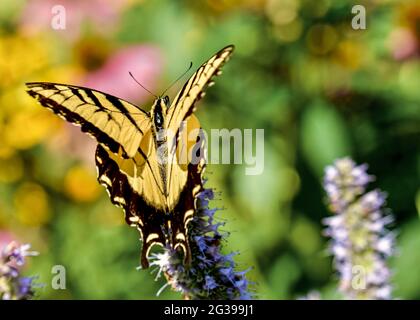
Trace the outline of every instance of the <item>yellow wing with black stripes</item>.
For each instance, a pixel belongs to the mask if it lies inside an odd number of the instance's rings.
[[[229,45],[218,52],[210,58],[207,62],[203,63],[184,85],[177,95],[168,109],[167,115],[168,125],[168,129],[177,130],[180,128],[182,122],[195,111],[195,103],[205,95],[204,91],[207,86],[211,86],[214,84],[213,77],[221,74],[221,68],[229,59],[232,54],[234,49],[234,45]]]
[[[108,94],[88,88],[76,86],[45,82],[32,82],[26,84],[28,89],[28,94],[37,99],[41,105],[49,109],[66,120],[76,125],[81,126],[82,131],[86,132],[96,138],[98,142],[112,152],[117,153],[121,152],[125,158],[131,158],[136,155],[140,142],[144,135],[149,129],[151,124],[149,114],[138,107],[128,102]]]
[[[168,132],[175,133],[174,138],[179,140],[181,130],[184,124],[196,122],[198,121],[191,121],[190,117],[196,109],[195,103],[204,96],[206,87],[214,85],[213,77],[221,74],[221,68],[230,58],[234,49],[233,44],[225,47],[212,56],[209,60],[202,64],[184,85],[175,98],[167,111],[167,128]],[[175,195],[181,191],[184,185],[184,181],[180,181],[178,177],[182,175],[183,166],[175,166],[173,165],[168,167],[167,189],[172,191]],[[169,150],[169,156],[173,158],[177,155],[176,149],[179,149],[178,141],[172,141],[169,145],[171,150]],[[193,130],[200,124],[194,124]]]
[[[192,154],[180,152],[186,148],[190,150],[191,145],[199,145],[203,153],[205,141],[199,135],[200,123],[194,115],[195,104],[204,94],[205,88],[213,84],[212,78],[220,73],[220,69],[232,54],[234,46],[227,46],[215,54],[196,71],[184,85],[169,107],[169,97],[158,97],[149,113],[128,102],[103,92],[84,87],[45,82],[27,82],[28,93],[44,106],[71,123],[81,126],[81,130],[96,138],[99,144],[96,151],[96,163],[98,171],[98,181],[105,186],[113,203],[124,208],[127,223],[140,231],[143,242],[141,262],[143,268],[148,267],[148,253],[153,245],[170,246],[175,249],[182,248],[185,260],[189,261],[191,257],[189,241],[188,225],[196,211],[196,197],[203,190],[202,177],[205,165],[204,153],[192,162]],[[165,130],[172,134],[165,139],[161,139],[160,133]],[[166,162],[160,162],[162,154],[168,157]],[[189,137],[187,141],[180,139],[184,134]],[[195,135],[191,135],[191,130],[195,130]]]

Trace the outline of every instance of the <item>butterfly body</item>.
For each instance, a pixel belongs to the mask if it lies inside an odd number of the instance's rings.
[[[166,198],[168,196],[167,183],[167,161],[165,161],[168,155],[168,151],[166,129],[166,123],[165,119],[167,108],[166,101],[170,101],[165,98],[157,98],[152,106],[151,113],[151,117],[153,125],[152,127],[155,147],[158,151],[158,155],[159,171],[162,182],[163,193]]]
[[[139,230],[143,242],[141,258],[142,268],[148,268],[148,254],[153,245],[169,246],[174,249],[182,248],[186,264],[192,258],[188,241],[188,224],[192,220],[196,207],[196,197],[202,190],[202,175],[205,167],[204,150],[204,141],[199,135],[200,123],[194,115],[195,103],[204,96],[204,88],[213,84],[212,78],[220,73],[220,69],[233,52],[233,46],[227,46],[218,52],[199,68],[184,85],[171,104],[167,96],[157,98],[148,112],[128,102],[103,92],[84,87],[46,82],[37,82],[27,83],[28,93],[44,106],[71,123],[80,126],[82,130],[95,138],[98,144],[95,156],[99,182],[104,185],[113,204],[124,208],[126,222]],[[199,155],[194,162],[190,145],[198,145],[200,149]],[[179,138],[185,133],[188,137],[188,141]]]

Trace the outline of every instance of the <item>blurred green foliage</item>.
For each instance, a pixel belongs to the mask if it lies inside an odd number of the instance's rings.
[[[393,262],[396,297],[420,299],[419,263],[420,227],[418,219],[420,156],[419,152],[420,112],[420,5],[414,1],[361,2],[367,7],[367,30],[352,30],[351,25],[353,1],[304,0],[124,1],[118,6],[111,0],[108,5],[113,14],[105,24],[95,22],[96,15],[104,14],[104,2],[92,1],[90,7],[84,7],[81,1],[64,2],[70,24],[73,10],[87,14],[79,30],[53,30],[50,26],[52,1],[2,1],[0,5],[0,231],[3,238],[13,237],[22,242],[30,242],[41,255],[33,259],[27,273],[39,275],[39,282],[46,284],[38,298],[81,299],[153,299],[164,280],[155,281],[151,270],[138,271],[140,244],[137,232],[124,224],[121,211],[113,207],[103,189],[95,184],[94,149],[85,138],[63,125],[61,121],[25,96],[23,83],[27,81],[52,81],[71,83],[97,69],[118,49],[133,45],[146,45],[158,48],[163,58],[163,73],[157,80],[159,93],[186,68],[190,60],[197,66],[217,50],[230,43],[236,46],[235,54],[214,87],[209,90],[197,113],[204,128],[263,128],[265,132],[265,170],[261,176],[246,176],[244,165],[208,165],[207,186],[221,192],[212,206],[223,208],[217,215],[227,221],[226,228],[231,234],[224,248],[240,252],[236,259],[240,268],[254,267],[249,273],[258,298],[279,299],[295,298],[313,289],[319,290],[323,296],[333,298],[336,283],[322,230],[321,219],[329,215],[324,203],[322,184],[323,168],[337,158],[348,154],[358,162],[367,162],[377,179],[375,186],[389,192],[388,204],[396,217],[399,251]],[[52,265],[64,265],[67,272],[67,290],[53,290],[50,285]],[[29,5],[45,11],[32,13],[40,18],[34,22],[24,14]],[[159,298],[180,298],[167,288]],[[172,97],[182,84],[178,83],[171,91]],[[113,24],[113,29],[100,30],[106,24]],[[142,105],[150,105],[150,101],[137,101]]]

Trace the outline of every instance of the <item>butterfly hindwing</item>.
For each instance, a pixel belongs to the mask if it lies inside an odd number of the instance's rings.
[[[144,194],[140,194],[136,188],[154,187],[154,184],[149,180],[153,178],[153,172],[148,168],[146,163],[139,164],[135,162],[135,158],[142,158],[138,155],[130,159],[125,159],[116,155],[111,153],[99,144],[96,151],[96,163],[98,170],[98,181],[105,186],[113,203],[123,208],[125,213],[125,220],[129,225],[137,228],[140,232],[143,244],[142,247],[141,262],[142,268],[148,268],[148,262],[147,257],[151,247],[156,244],[165,245],[165,235],[161,227],[165,225],[165,210],[155,202],[151,203],[145,199]],[[146,190],[157,196],[161,195],[160,190]],[[140,176],[135,173],[138,169]]]
[[[179,200],[174,210],[174,214],[172,216],[172,243],[175,249],[181,247],[184,253],[184,260],[188,266],[191,258],[191,250],[189,244],[189,225],[193,218],[197,212],[197,197],[199,193],[203,191],[203,180],[202,176],[204,173],[206,163],[204,158],[205,150],[205,141],[197,136],[197,145],[199,150],[201,150],[200,156],[196,157],[195,161],[189,163],[187,170],[188,176],[185,185],[180,193]]]
[[[174,249],[181,248],[184,253],[184,258],[187,263],[191,259],[191,255],[188,238],[188,225],[196,210],[196,197],[202,189],[202,176],[205,166],[204,158],[200,158],[196,163],[189,163],[185,173],[187,177],[184,185],[178,196],[178,200],[171,209],[169,214],[164,206],[165,200],[163,194],[153,182],[155,173],[148,165],[140,153],[132,158],[126,159],[112,153],[98,145],[96,153],[96,163],[98,170],[98,181],[105,186],[113,203],[124,209],[126,222],[140,231],[143,243],[141,257],[141,264],[143,268],[148,268],[148,254],[153,245],[165,246],[167,242],[171,243]],[[148,158],[152,164],[153,156],[149,153]],[[143,189],[145,185],[155,189]]]
[[[144,134],[150,127],[150,119],[148,114],[137,107],[123,100],[108,94],[91,89],[77,86],[43,82],[26,83],[29,95],[35,98],[44,106],[73,124],[81,126],[82,130],[95,137],[97,141],[113,152],[117,153],[121,150],[125,157],[131,157],[135,155],[141,140]]]

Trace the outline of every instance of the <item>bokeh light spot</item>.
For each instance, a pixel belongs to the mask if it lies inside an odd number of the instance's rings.
[[[101,189],[100,185],[99,185],[93,172],[84,166],[78,165],[71,168],[67,173],[64,180],[64,189],[66,194],[71,198],[76,201],[81,202],[89,202],[95,200],[99,196]]]
[[[4,158],[0,157],[0,182],[3,183],[11,183],[17,181],[22,177],[24,170],[23,162],[21,158],[17,155],[12,155],[9,157]]]
[[[329,53],[335,46],[337,42],[338,38],[337,32],[332,26],[325,24],[316,24],[310,28],[307,34],[307,45],[310,51],[315,54],[319,55],[323,55]]]
[[[44,224],[49,221],[50,217],[50,210],[48,202],[48,196],[43,187],[37,184],[30,182],[26,182],[19,186],[14,196],[14,203],[18,220],[23,224],[31,226],[39,226]]]

